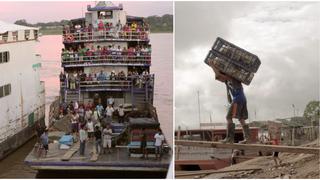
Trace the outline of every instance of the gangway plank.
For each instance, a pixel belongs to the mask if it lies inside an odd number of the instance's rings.
[[[246,150],[250,150],[263,151],[263,152],[268,151],[285,152],[290,153],[294,153],[313,154],[320,155],[320,148],[310,147],[293,146],[273,145],[253,144],[245,144],[233,143],[233,144],[217,142],[199,141],[178,140],[176,140],[174,145],[190,146],[201,147],[216,148],[233,149]]]
[[[69,161],[74,154],[75,153],[79,150],[80,146],[80,142],[79,141],[73,145],[62,157],[61,160],[64,161]]]

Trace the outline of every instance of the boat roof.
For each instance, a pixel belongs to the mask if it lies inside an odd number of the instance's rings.
[[[106,1],[108,2],[104,1],[99,1],[96,5],[95,7],[91,7],[91,5],[88,5],[87,8],[88,11],[97,11],[112,10],[123,10],[123,8],[122,4],[117,5],[119,6],[114,5],[112,2]]]
[[[130,117],[129,120],[129,126],[132,127],[137,127],[135,128],[140,127],[140,128],[147,127],[145,128],[150,127],[155,128],[159,127],[160,123],[153,118],[145,118],[147,117],[139,118],[134,118]]]
[[[28,30],[38,30],[38,28],[25,26],[18,25],[5,22],[0,20],[0,34],[10,31]]]

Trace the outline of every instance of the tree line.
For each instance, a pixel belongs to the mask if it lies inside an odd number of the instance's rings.
[[[70,20],[65,20],[49,22],[39,22],[34,24],[30,23],[25,19],[20,19],[14,22],[14,24],[26,26],[35,27],[39,27],[42,34],[61,34],[62,32],[62,27],[65,25],[69,24]],[[152,34],[153,33],[162,33],[160,32],[167,33],[172,33],[173,31],[173,15],[167,14],[166,14],[162,16],[150,16],[145,18],[145,21],[150,25]]]

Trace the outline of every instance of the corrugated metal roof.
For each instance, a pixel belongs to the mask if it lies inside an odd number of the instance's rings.
[[[38,28],[32,27],[23,26],[9,23],[5,22],[0,20],[0,33],[4,33],[8,31],[12,31],[25,30],[38,30]]]

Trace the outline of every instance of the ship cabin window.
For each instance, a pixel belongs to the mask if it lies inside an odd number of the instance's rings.
[[[39,30],[34,30],[34,39],[37,40],[38,38],[38,34],[39,36],[38,31]]]
[[[11,94],[11,84],[6,84],[8,85],[0,86],[0,98],[7,96]]]
[[[0,35],[0,45],[2,43],[6,43],[8,38],[8,32],[5,33],[1,34]]]
[[[25,30],[25,40],[29,40],[30,36],[30,30]]]
[[[15,32],[12,32],[13,41],[17,41],[18,39],[18,31],[13,31]]]
[[[9,62],[10,58],[9,51],[4,51],[6,52],[0,52],[0,64],[2,63],[6,63]]]
[[[112,19],[113,17],[113,12],[111,11],[98,11],[98,19]]]

